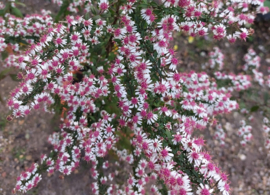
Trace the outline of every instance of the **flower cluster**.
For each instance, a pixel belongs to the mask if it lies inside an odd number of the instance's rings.
[[[244,63],[243,70],[247,71],[249,69],[258,69],[260,66],[260,60],[261,60],[260,58],[252,48],[251,48],[247,50],[249,51],[247,52],[249,53],[245,54],[244,59],[246,63],[245,64]]]
[[[15,52],[20,52],[22,47],[28,44],[33,44],[40,38],[42,34],[48,30],[52,25],[53,24],[53,20],[48,11],[43,10],[42,9],[41,14],[27,15],[27,16],[23,18],[19,18],[15,16],[8,14],[5,15],[5,18],[0,17],[0,52],[4,51],[8,47]],[[9,66],[8,62],[5,66]]]
[[[254,19],[248,11],[249,5],[256,5],[259,11],[265,11],[262,1],[251,1],[245,4],[233,1],[212,3],[180,0],[176,1],[151,2],[143,4],[139,1],[133,0],[115,2],[103,0],[97,3],[86,1],[75,1],[70,4],[69,11],[77,13],[76,6],[83,7],[93,18],[68,15],[63,23],[52,23],[50,17],[45,15],[39,18],[39,22],[32,22],[35,18],[18,19],[17,25],[2,22],[6,29],[2,33],[10,29],[18,29],[11,36],[37,35],[39,42],[27,41],[32,45],[23,53],[16,53],[6,59],[7,66],[14,66],[22,69],[20,85],[12,91],[8,104],[13,113],[9,118],[26,116],[33,110],[42,108],[47,112],[62,111],[60,130],[49,137],[48,141],[53,145],[54,149],[50,154],[42,156],[40,166],[35,165],[19,177],[14,190],[24,192],[37,185],[41,178],[40,173],[43,168],[49,172],[59,171],[67,176],[78,167],[81,159],[91,163],[91,175],[95,181],[91,185],[93,194],[145,194],[148,186],[153,184],[150,189],[152,193],[160,194],[165,191],[171,194],[191,194],[195,193],[203,195],[219,191],[226,195],[230,192],[229,182],[226,175],[213,162],[209,154],[203,150],[204,139],[194,137],[192,133],[197,129],[202,130],[211,125],[212,117],[225,113],[229,113],[238,108],[237,102],[231,99],[230,91],[246,89],[250,84],[248,76],[239,76],[216,74],[217,79],[231,79],[232,87],[228,89],[218,88],[218,81],[213,80],[204,72],[177,72],[178,61],[175,52],[169,45],[175,31],[185,32],[192,36],[202,36],[209,34],[215,39],[227,38],[231,41],[236,38],[245,39],[250,32],[240,26],[247,22],[251,23]],[[113,180],[119,173],[115,170],[107,170],[111,163],[104,158],[111,154],[126,166],[131,166],[123,184],[119,185]],[[247,141],[251,137],[246,130],[248,126],[243,126],[240,134]],[[211,63],[222,63],[222,56],[217,48],[215,49],[218,56]],[[220,127],[218,136],[222,141],[224,136]],[[24,32],[23,22],[32,30]],[[63,1],[54,1],[60,5]],[[235,28],[234,22],[239,24]],[[227,35],[227,31],[234,34]]]
[[[234,91],[240,91],[248,89],[250,86],[251,88],[251,77],[250,75],[246,75],[238,74],[240,75],[235,75],[232,73],[228,74],[228,75],[224,73],[218,72],[214,72],[215,76],[218,81],[222,81],[226,82],[227,80],[228,84],[227,85],[222,87],[221,89],[225,91],[233,92]]]
[[[217,124],[219,125],[216,125],[216,131],[214,135],[215,139],[217,139],[222,147],[223,145],[224,147],[225,143],[226,134],[224,130],[225,129],[223,129],[221,124]]]
[[[265,82],[263,77],[263,73],[260,72],[255,69],[252,70],[254,77],[254,81],[258,82],[261,86],[264,86],[265,83],[263,82]]]
[[[265,81],[265,85],[268,87],[270,87],[270,75],[268,75]]]
[[[5,8],[5,4],[1,2],[0,3],[0,9],[4,9]]]
[[[12,96],[8,103],[15,117],[26,115],[33,109],[39,109],[42,103],[47,110],[54,102],[53,96],[61,97],[61,101],[65,101],[68,107],[68,111],[61,127],[63,133],[54,135],[48,140],[53,144],[58,156],[53,162],[51,158],[43,158],[48,171],[58,170],[64,174],[68,174],[79,165],[80,150],[85,150],[84,160],[97,164],[97,159],[106,156],[111,148],[124,161],[135,166],[136,185],[139,191],[143,190],[147,182],[140,182],[140,179],[145,180],[145,171],[139,171],[144,167],[140,167],[141,161],[151,164],[152,169],[169,187],[173,193],[178,193],[179,190],[189,192],[191,189],[188,178],[185,185],[169,185],[166,180],[188,177],[183,173],[177,171],[173,158],[172,147],[186,153],[187,163],[198,168],[200,173],[206,175],[208,179],[212,177],[217,182],[221,179],[219,169],[215,169],[210,174],[206,168],[199,169],[212,161],[200,150],[204,142],[190,137],[194,128],[201,129],[206,127],[209,115],[229,112],[237,107],[236,102],[229,99],[229,94],[223,93],[215,88],[216,85],[208,80],[208,76],[204,73],[199,74],[192,72],[188,74],[178,73],[172,65],[167,63],[162,67],[169,67],[161,72],[160,80],[152,81],[155,75],[150,70],[152,63],[143,59],[141,48],[136,44],[142,38],[131,28],[128,33],[127,29],[132,21],[123,15],[122,19],[124,27],[112,30],[116,37],[115,41],[120,37],[127,43],[119,47],[119,51],[112,62],[103,61],[103,66],[91,67],[95,66],[88,58],[90,53],[85,52],[87,47],[94,47],[97,43],[93,42],[91,37],[95,35],[98,42],[101,35],[110,31],[96,21],[94,27],[92,20],[85,20],[80,18],[81,22],[73,27],[76,31],[66,35],[67,28],[59,24],[46,35],[47,39],[40,47],[41,51],[59,39],[69,39],[71,43],[58,46],[59,50],[44,61],[43,53],[38,53],[35,48],[31,48],[26,52],[27,56],[18,56],[17,61],[20,67],[25,69],[26,73],[23,81],[17,89],[13,91]],[[134,134],[131,144],[136,149],[133,153],[124,155],[116,146],[117,141],[122,138],[113,132],[126,129]],[[84,75],[82,82],[74,82],[72,71],[77,71],[83,68],[81,63],[89,63],[89,75]],[[173,126],[165,125],[169,130],[165,131],[167,136],[174,144],[166,147],[160,140],[164,133],[164,120],[169,121]],[[118,106],[114,111],[105,107],[107,99],[113,100]],[[174,59],[172,51],[160,57],[160,62]],[[41,88],[42,93],[34,95],[25,106],[25,102],[37,88]],[[123,78],[129,77],[132,85],[125,85]],[[150,105],[149,96],[155,99],[156,105]],[[93,28],[93,34],[86,36],[84,32]],[[93,169],[94,178],[98,179],[98,170]],[[29,177],[26,182],[21,182],[22,186],[20,190],[24,190]],[[72,134],[65,133],[63,129],[71,129]],[[138,164],[134,165],[134,159],[141,159]],[[192,116],[184,115],[185,112],[193,113]],[[179,113],[178,109],[184,109],[184,114]],[[157,55],[162,55],[159,51],[157,47]],[[77,112],[81,112],[79,119]]]
[[[39,182],[40,182],[42,178],[39,172],[38,171],[38,165],[36,164],[32,164],[30,168],[22,173],[21,174],[17,179],[17,181],[16,185],[14,189],[14,193],[15,192],[18,190],[19,190],[24,193],[28,191],[34,187],[36,187]],[[22,186],[22,181],[26,181],[27,179],[27,182],[23,185]]]
[[[264,116],[263,123],[263,128],[262,128],[264,133],[267,137],[265,140],[265,148],[268,149],[270,148],[270,143],[269,134],[270,130],[269,125],[269,119],[265,117]]]
[[[253,80],[259,83],[259,85],[264,86],[266,81],[264,81],[263,75],[264,74],[258,71],[258,70],[260,66],[260,58],[252,48],[249,48],[247,54],[245,54],[244,59],[246,63],[244,64],[243,69],[245,71],[251,70],[253,74]]]
[[[241,126],[238,131],[238,135],[243,138],[240,143],[244,146],[248,143],[246,142],[249,142],[252,138],[253,137],[251,132],[252,128],[250,125],[247,125],[245,120],[241,120],[240,122]]]
[[[213,68],[217,67],[219,71],[220,70],[222,69],[224,64],[223,59],[224,61],[224,56],[221,51],[218,47],[214,47],[214,51],[211,51],[209,54],[209,60],[207,65],[211,68]]]
[[[180,24],[180,29],[191,36],[204,36],[208,34],[208,31],[212,31],[214,39],[218,39],[227,38],[231,42],[235,42],[239,38],[245,40],[250,33],[249,30],[244,27],[238,30],[236,26],[242,26],[246,24],[252,24],[255,18],[254,11],[250,11],[250,7],[256,7],[256,12],[264,14],[268,12],[269,8],[263,6],[263,1],[259,0],[243,2],[231,0],[225,3],[220,1],[216,1],[212,3],[201,1],[197,3],[193,0],[188,1],[184,0],[177,0],[173,1],[169,0],[161,0],[165,8],[171,8],[179,11],[184,20]],[[94,12],[99,11],[102,13],[108,10],[110,2],[106,0],[100,0],[96,10],[95,7],[96,1],[84,0],[73,0],[67,5],[67,10],[71,12],[78,13],[83,8],[85,12],[89,12],[95,10]],[[156,5],[151,4],[152,7],[147,7],[141,10],[141,14],[148,24],[150,24],[155,21],[156,17],[153,9]],[[121,5],[122,10],[128,13],[132,13],[136,0],[129,0],[126,5]],[[63,4],[63,0],[54,0],[53,2],[59,5]],[[227,34],[228,28],[233,28],[234,30]],[[207,22],[201,22],[201,19],[205,20],[205,17]],[[215,19],[211,19],[212,16]],[[178,9],[181,8],[181,11]]]
[[[72,13],[79,13],[82,8],[84,12],[90,12],[91,10],[91,6],[92,8],[94,4],[95,6],[95,1],[87,0],[74,0],[72,1],[67,1],[64,3],[68,3],[67,6],[67,10]],[[109,1],[105,0],[100,0],[98,4],[99,11],[102,13],[106,13],[108,11],[109,5]],[[63,6],[63,0],[53,0],[52,2],[58,5],[59,6]],[[127,6],[132,6],[132,4],[128,4]]]

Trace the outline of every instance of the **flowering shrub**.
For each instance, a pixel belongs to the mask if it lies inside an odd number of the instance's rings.
[[[198,194],[205,195],[221,192],[226,195],[231,191],[227,177],[213,161],[208,153],[202,150],[205,140],[193,136],[193,130],[201,130],[216,123],[215,116],[231,112],[239,107],[236,101],[231,99],[231,91],[247,89],[251,85],[249,75],[225,75],[219,72],[215,73],[216,81],[204,72],[177,72],[178,61],[175,52],[170,46],[174,32],[178,31],[194,37],[207,35],[217,40],[224,39],[234,43],[236,39],[245,40],[253,31],[244,27],[246,23],[252,24],[256,12],[266,13],[268,9],[263,6],[263,1],[234,1],[218,2],[184,0],[141,1],[132,0],[126,1],[80,1],[76,0],[69,4],[65,1],[55,1],[64,13],[72,12],[78,14],[82,11],[83,16],[67,15],[64,21],[56,22],[45,12],[41,15],[27,16],[21,19],[7,14],[0,21],[0,49],[5,52],[9,44],[13,51],[5,60],[5,66],[19,68],[22,72],[18,75],[22,82],[13,90],[7,104],[12,111],[8,119],[26,116],[33,110],[42,108],[46,111],[63,113],[59,131],[52,134],[48,140],[55,149],[49,154],[42,155],[40,165],[34,164],[19,176],[14,191],[26,192],[36,186],[41,180],[43,171],[53,172],[58,171],[65,175],[71,174],[80,164],[81,159],[91,163],[91,174],[95,181],[91,185],[93,194],[144,194],[149,191],[153,194]],[[223,66],[223,56],[217,47],[208,62],[212,69],[217,64],[220,70]],[[250,67],[258,67],[259,60],[252,51],[248,53],[244,70]],[[244,122],[239,134],[246,141],[251,140],[250,128]],[[130,168],[128,173],[122,174],[118,172],[121,163]],[[225,134],[222,127],[218,126],[217,138],[224,140]],[[29,44],[26,51],[20,49],[18,42]],[[112,164],[104,157],[109,156],[115,159],[113,167],[109,169]],[[256,79],[261,84],[258,73],[253,70]],[[223,80],[230,82],[225,87],[221,86]],[[117,182],[121,178],[121,184]]]

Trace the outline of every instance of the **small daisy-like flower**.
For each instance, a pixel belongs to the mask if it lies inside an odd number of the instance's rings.
[[[101,42],[98,41],[98,38],[94,36],[94,37],[89,39],[90,41],[93,45],[96,45]]]
[[[151,124],[155,122],[157,119],[157,114],[155,114],[152,112],[148,112],[146,116],[147,120],[147,124]]]
[[[174,136],[173,140],[172,140],[174,145],[175,145],[180,142],[181,142],[182,138],[182,137],[179,133],[178,131]]]
[[[54,41],[54,42],[56,46],[56,47],[61,46],[63,47],[65,44],[66,46],[67,40],[60,37],[57,37]]]
[[[213,189],[210,189],[208,185],[206,185],[200,184],[200,188],[198,189],[196,193],[199,195],[210,195],[213,191]]]
[[[69,175],[71,172],[72,167],[70,166],[64,166],[66,167],[61,167],[60,171],[64,174],[67,175]]]
[[[129,3],[128,2],[124,8],[125,11],[129,14],[133,13],[133,11],[135,8],[133,6],[134,3],[130,2]]]
[[[166,162],[170,161],[172,159],[173,155],[174,154],[170,153],[172,151],[171,148],[169,148],[168,146],[166,147],[162,150],[161,149],[160,155],[162,159]]]
[[[106,25],[106,21],[99,19],[98,19],[95,21],[98,26],[102,27]]]
[[[104,12],[108,12],[107,11],[109,7],[109,2],[106,0],[100,0],[99,4],[98,2],[99,8],[100,10]]]
[[[149,148],[151,148],[149,149],[155,152],[160,152],[161,150],[162,145],[161,141],[157,138],[153,140],[151,140]]]
[[[70,36],[70,41],[71,39],[72,44],[76,44],[79,40],[80,42],[81,34],[78,32],[76,32]]]
[[[103,34],[102,29],[101,27],[97,28],[95,31],[95,35],[98,37],[102,35]]]
[[[192,152],[190,152],[188,156],[188,159],[190,163],[194,162],[195,166],[199,166],[201,162],[201,159],[200,154],[194,151]]]
[[[153,14],[152,10],[148,8],[146,9],[141,10],[141,14],[143,19],[146,20],[147,23],[150,24],[155,20],[155,16]]]
[[[220,180],[222,181],[219,181],[218,185],[218,189],[224,194],[222,195],[229,195],[230,189],[229,184],[224,181]]]
[[[139,102],[138,98],[134,97],[132,97],[130,103],[131,103],[130,108],[137,108],[138,106],[138,100]]]
[[[154,49],[158,52],[159,55],[163,55],[167,53],[168,52],[167,48],[168,44],[165,40],[159,40],[161,41],[157,41],[154,45]]]

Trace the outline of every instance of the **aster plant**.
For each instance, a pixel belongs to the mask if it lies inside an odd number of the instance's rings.
[[[0,49],[4,50],[15,37],[30,44],[25,52],[14,46],[14,52],[5,59],[6,65],[21,69],[19,76],[22,80],[18,87],[12,91],[8,104],[13,113],[7,119],[26,116],[33,110],[42,108],[51,113],[58,112],[62,113],[60,129],[51,135],[48,140],[54,147],[50,154],[42,155],[40,164],[34,164],[19,176],[14,191],[25,192],[36,186],[41,180],[43,171],[51,173],[58,171],[65,175],[69,175],[80,165],[81,160],[91,164],[91,174],[94,181],[91,185],[92,194],[155,194],[188,195],[195,194],[206,195],[220,193],[226,195],[230,193],[229,181],[226,174],[211,160],[211,156],[203,150],[204,140],[193,136],[194,131],[204,129],[215,122],[214,116],[229,113],[238,108],[237,102],[231,99],[231,91],[239,87],[236,82],[244,80],[249,86],[247,77],[233,78],[236,84],[228,90],[220,89],[215,81],[205,73],[183,72],[178,71],[178,59],[170,44],[173,40],[173,33],[181,32],[194,37],[207,35],[217,40],[226,39],[231,43],[239,39],[245,40],[253,31],[244,27],[247,23],[251,24],[257,12],[264,13],[268,11],[263,5],[263,0],[244,1],[238,0],[219,1],[199,0],[166,0],[158,1],[136,0],[102,0],[98,1],[82,0],[66,1],[54,0],[63,10],[54,23],[46,11],[38,22],[46,24],[42,30],[37,32],[31,17],[20,18],[4,16],[8,19],[1,18]],[[218,63],[221,70],[223,57],[217,47],[209,63],[213,68]],[[121,166],[128,167],[125,173],[119,172]],[[12,29],[17,32],[11,36],[6,29]],[[221,79],[226,77],[217,71],[216,76]],[[222,138],[222,128],[219,126],[220,134]],[[81,14],[73,17],[72,13]],[[60,21],[60,16],[66,18]],[[20,25],[25,23],[29,26]],[[219,56],[217,60],[214,56]]]

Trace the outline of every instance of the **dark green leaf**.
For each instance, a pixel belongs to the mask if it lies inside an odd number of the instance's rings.
[[[91,6],[90,9],[93,15],[96,15],[97,13],[97,11],[95,7],[93,6]]]
[[[264,94],[264,103],[266,106],[269,98],[269,94],[270,93],[266,92]]]
[[[171,132],[168,130],[166,130],[166,134],[169,139],[173,138],[172,137]]]
[[[0,102],[3,103],[5,102],[3,100],[0,94]],[[1,122],[0,125],[1,127]]]
[[[16,16],[19,17],[21,17],[22,19],[23,16],[21,12],[18,8],[14,7],[11,8],[11,13]]]
[[[100,17],[101,16],[97,15],[92,18],[94,21],[100,18]]]
[[[6,68],[8,69],[4,69],[4,70],[0,72],[0,80],[4,79],[12,69],[10,68]]]
[[[19,2],[14,2],[15,4],[25,7],[27,6],[23,3]]]
[[[55,22],[59,22],[60,19],[65,17],[65,14],[68,12],[67,9],[69,5],[69,1],[64,1],[64,2],[61,6],[59,11],[55,18]]]
[[[20,81],[17,77],[17,75],[15,74],[9,74],[10,78],[14,81]]]
[[[259,106],[257,105],[255,106],[253,106],[250,110],[250,112],[256,112],[259,108]]]
[[[5,9],[1,9],[3,10],[0,10],[0,16],[4,17],[5,13]]]
[[[270,9],[270,1],[266,1],[268,0],[264,1],[264,6],[269,7]]]
[[[9,55],[7,51],[5,50],[1,53],[2,59],[3,60],[5,60],[8,56]]]

